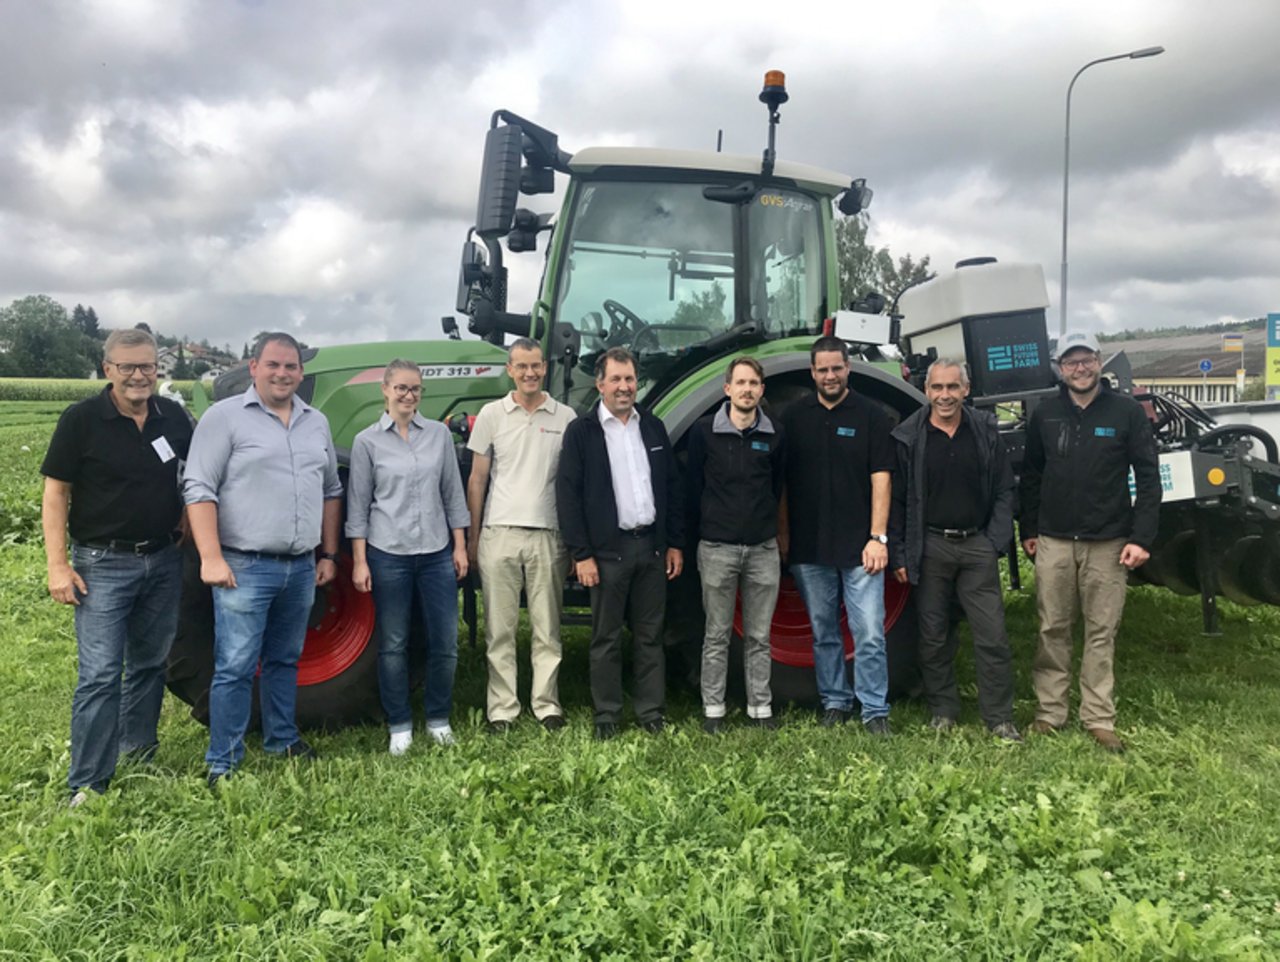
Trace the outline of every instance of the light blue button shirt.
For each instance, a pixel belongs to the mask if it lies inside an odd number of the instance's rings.
[[[320,543],[324,500],[341,498],[343,491],[337,468],[336,452],[326,417],[294,395],[288,426],[265,406],[252,385],[243,395],[225,399],[212,406],[199,420],[192,439],[182,486],[185,503],[216,502],[220,543],[226,548],[282,554],[301,554],[313,550]]]
[[[451,543],[451,530],[469,527],[470,517],[452,438],[447,426],[415,414],[409,425],[408,441],[399,434],[391,417],[385,412],[376,423],[361,431],[354,439],[351,455],[346,532],[347,538],[362,538],[381,551],[398,555],[422,554],[439,551]]]

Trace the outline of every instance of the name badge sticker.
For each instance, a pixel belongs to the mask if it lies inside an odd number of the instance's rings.
[[[837,427],[836,433],[838,437],[852,438],[856,436],[856,428],[850,427]]]
[[[769,446],[767,442],[757,440],[751,442],[751,448],[755,451],[768,452]]]
[[[176,455],[165,437],[162,436],[150,442],[153,448],[159,456],[162,463],[166,463],[174,459]]]
[[[1116,436],[1116,429],[1113,427],[1095,427],[1094,432],[1094,437],[1104,437],[1111,438]]]

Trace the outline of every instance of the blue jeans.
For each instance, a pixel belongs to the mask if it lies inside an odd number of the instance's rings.
[[[215,661],[210,693],[210,745],[205,758],[211,772],[223,773],[234,769],[244,756],[244,737],[251,715],[252,686],[261,661],[259,688],[264,750],[279,755],[300,739],[296,723],[297,664],[302,651],[315,592],[315,562],[310,554],[291,561],[226,550],[225,558],[235,577],[237,588],[213,588],[215,623]]]
[[[87,787],[103,792],[115,772],[118,753],[149,749],[157,743],[157,725],[163,699],[166,661],[176,631],[181,583],[181,552],[174,546],[143,556],[76,545],[72,548],[72,565],[88,588],[75,610],[79,673],[71,713],[71,763],[67,781],[72,791]]]
[[[424,696],[426,723],[447,724],[451,714],[453,685],[457,661],[458,617],[458,587],[451,546],[427,554],[393,555],[368,544],[367,550],[379,637],[378,677],[381,701],[390,732],[411,731],[409,644],[414,599],[416,595],[426,636],[426,676]]]
[[[790,568],[807,610],[814,636],[813,646],[817,687],[824,708],[851,711],[855,697],[861,706],[861,715],[864,722],[890,714],[887,702],[888,676],[884,623],[883,572],[870,576],[863,567],[845,568],[812,564],[792,564]],[[848,626],[854,640],[854,685],[850,687],[845,669],[844,648],[839,622],[839,608],[842,598],[845,606]]]

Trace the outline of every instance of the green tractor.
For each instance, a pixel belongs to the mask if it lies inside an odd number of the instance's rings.
[[[839,289],[833,212],[852,215],[866,208],[872,194],[862,180],[775,158],[778,108],[788,99],[780,72],[769,73],[759,98],[769,111],[768,144],[761,159],[710,152],[629,148],[588,148],[571,155],[560,149],[556,134],[506,111],[494,112],[485,145],[476,222],[463,245],[457,304],[475,338],[464,340],[453,317],[444,319],[449,339],[329,347],[305,353],[302,397],[326,413],[343,462],[356,433],[377,418],[383,406],[379,385],[387,361],[405,356],[422,366],[424,416],[445,420],[457,434],[464,475],[470,462],[463,443],[478,409],[509,391],[503,342],[524,335],[541,341],[548,362],[547,391],[581,411],[595,400],[593,363],[608,347],[627,347],[639,359],[640,401],[662,418],[680,457],[691,424],[720,403],[726,362],[738,353],[755,357],[766,371],[766,402],[774,414],[813,390],[807,353],[818,334],[833,333],[851,345],[853,389],[882,405],[894,423],[925,403],[918,386],[931,357],[966,358],[975,404],[1001,409],[1011,460],[1020,463],[1024,422],[1037,400],[1057,390],[1045,317],[1048,299],[1041,267],[976,258],[906,293],[888,314],[881,303],[850,310]],[[1202,596],[1206,631],[1216,630],[1216,596],[1247,604],[1280,604],[1280,466],[1273,434],[1280,429],[1280,404],[1243,424],[1237,411],[1214,417],[1177,397],[1135,395],[1147,405],[1160,449],[1165,490],[1160,542],[1135,579]],[[351,588],[349,556],[343,555],[339,578],[318,596],[299,670],[298,720],[305,727],[342,725],[379,716],[372,600]],[[205,720],[212,669],[212,603],[192,551],[188,559],[182,616],[169,667],[169,686]],[[809,620],[793,583],[784,577],[771,636],[774,696],[783,703],[816,699]],[[703,628],[697,565],[692,563],[670,586],[666,643],[673,673],[694,680]],[[884,579],[891,695],[909,692],[915,684],[916,617],[908,588]],[[528,314],[508,311],[505,253],[533,253],[546,233],[546,259],[539,295]],[[555,216],[517,207],[518,196],[552,193],[558,174],[568,181]],[[249,381],[243,366],[216,381],[216,399],[244,391]],[[476,638],[475,580],[464,585],[463,614]],[[586,592],[571,582],[565,592],[568,609],[586,606]],[[1122,354],[1108,361],[1108,373],[1125,388],[1125,362]]]
[[[769,112],[768,146],[761,159],[710,152],[630,148],[590,148],[571,155],[559,149],[556,134],[503,110],[494,113],[486,141],[476,224],[463,247],[457,307],[478,339],[463,338],[452,318],[444,319],[449,339],[326,347],[307,353],[302,397],[328,416],[341,460],[357,432],[379,416],[382,367],[395,356],[416,360],[424,374],[423,415],[447,421],[462,441],[479,407],[511,390],[504,370],[506,337],[528,335],[542,342],[548,362],[547,390],[580,410],[594,401],[593,361],[607,347],[626,346],[639,358],[640,400],[662,418],[679,453],[691,424],[721,401],[725,362],[737,353],[754,356],[767,372],[767,401],[775,413],[812,389],[808,351],[816,336],[833,331],[865,349],[853,366],[852,386],[883,405],[895,421],[919,407],[924,397],[902,377],[901,364],[881,358],[872,345],[890,342],[889,317],[841,310],[832,206],[849,215],[865,208],[872,194],[862,180],[775,158],[774,139],[779,106],[788,100],[781,73],[770,73],[760,97]],[[299,670],[299,720],[304,726],[339,725],[378,716],[372,601],[351,588],[346,555],[338,579],[317,600]],[[170,665],[169,687],[205,719],[212,666],[212,607],[193,557],[188,566],[183,616]],[[773,628],[775,691],[781,701],[814,698],[809,622],[795,587],[785,578]],[[667,642],[676,672],[693,671],[703,632],[697,570],[692,568],[673,584]],[[907,589],[886,578],[886,618],[895,691],[906,691],[914,677],[915,624]],[[529,314],[507,311],[503,241],[511,254],[535,251],[541,234],[549,234],[541,291]],[[563,203],[555,217],[516,207],[518,196],[553,192],[557,174],[568,178]],[[241,392],[248,385],[247,369],[238,368],[218,379],[214,399]],[[566,604],[585,605],[586,593],[570,584]],[[474,628],[474,595],[468,585],[464,614]]]

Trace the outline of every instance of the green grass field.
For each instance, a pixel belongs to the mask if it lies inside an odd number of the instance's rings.
[[[38,528],[38,468],[59,404],[0,403],[0,500],[10,524],[0,535],[0,960],[383,959],[930,959],[1276,959],[1280,948],[1280,611],[1224,606],[1221,638],[1200,637],[1198,602],[1151,589],[1132,590],[1118,648],[1119,729],[1131,747],[1125,757],[1106,756],[1077,731],[1003,746],[978,731],[970,664],[961,666],[969,712],[954,738],[930,734],[920,704],[894,706],[895,739],[876,743],[857,730],[822,730],[808,713],[790,712],[775,735],[736,727],[718,741],[700,734],[696,698],[672,695],[673,729],[658,738],[633,731],[606,745],[591,742],[583,631],[572,632],[561,683],[571,727],[552,737],[528,721],[506,738],[483,734],[483,654],[462,644],[455,719],[460,745],[446,752],[417,742],[408,757],[391,759],[377,727],[314,737],[323,759],[311,765],[270,764],[252,742],[244,774],[214,797],[202,782],[205,733],[174,699],[166,703],[157,765],[121,770],[110,792],[73,813],[65,808],[69,707],[76,674],[72,614],[47,598]],[[1007,598],[1019,680],[1018,721],[1030,720],[1029,664],[1035,626],[1033,597],[1025,590]]]

